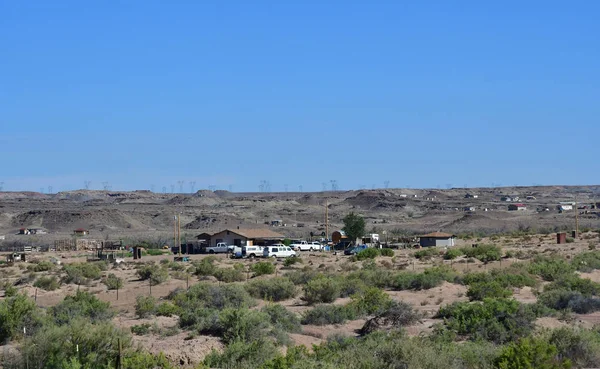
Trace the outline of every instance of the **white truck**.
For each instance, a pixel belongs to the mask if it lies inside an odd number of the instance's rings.
[[[315,241],[309,243],[306,241],[299,241],[299,242],[291,244],[290,246],[293,250],[300,251],[321,251],[323,247],[322,246],[319,242]]]
[[[233,246],[226,245],[228,244],[226,243],[217,243],[216,246],[209,246],[205,248],[205,252],[210,254],[221,253],[228,253]]]

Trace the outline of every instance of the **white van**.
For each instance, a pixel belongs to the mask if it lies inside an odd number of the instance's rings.
[[[263,247],[261,246],[245,246],[243,247],[242,248],[242,257],[254,258],[255,257],[262,257],[263,255]]]
[[[271,245],[273,246],[268,246],[264,248],[263,253],[264,258],[271,257],[284,258],[288,257],[292,257],[296,256],[296,252],[289,247],[284,245]]]

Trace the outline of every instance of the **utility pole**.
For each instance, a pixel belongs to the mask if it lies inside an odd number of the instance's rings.
[[[578,216],[579,214],[577,200],[577,195],[575,195],[575,211],[576,229],[576,236],[578,239],[579,235],[579,223]]]
[[[179,257],[181,254],[181,242],[180,225],[180,214],[177,214],[177,223],[178,228],[177,232],[178,244],[178,251]]]
[[[177,247],[177,215],[174,215],[174,229],[173,227],[174,235],[174,247]]]
[[[326,234],[326,240],[328,240],[329,231],[328,216],[328,200],[326,200],[325,205],[325,216]]]

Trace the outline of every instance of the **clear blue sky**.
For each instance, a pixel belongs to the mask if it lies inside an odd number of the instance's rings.
[[[323,181],[337,180],[340,189],[382,187],[387,179],[391,187],[469,186],[600,183],[600,2],[594,1],[303,1],[43,1],[0,1],[0,178],[5,190],[64,190],[82,188],[86,179],[98,190],[106,180],[115,189],[154,189],[159,192],[183,179],[187,192],[193,179],[196,189],[212,186],[237,191],[257,191],[261,180],[269,180],[272,190],[321,190]]]

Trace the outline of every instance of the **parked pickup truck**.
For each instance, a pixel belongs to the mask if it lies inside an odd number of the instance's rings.
[[[309,243],[306,241],[300,241],[298,242],[290,245],[290,246],[293,250],[300,251],[314,251],[318,250],[321,251],[323,247],[322,246],[319,242],[315,241]]]
[[[215,246],[208,246],[205,248],[205,252],[210,254],[221,253],[225,253],[229,252],[232,246],[230,246],[225,243],[217,243],[217,245]]]

